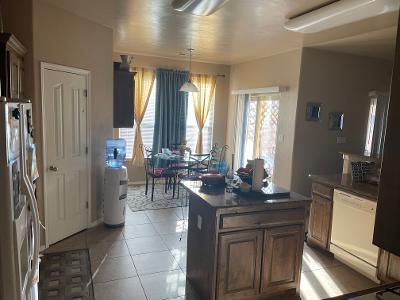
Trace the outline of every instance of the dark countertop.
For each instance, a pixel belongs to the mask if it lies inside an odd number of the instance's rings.
[[[366,197],[372,200],[377,200],[378,194],[378,185],[371,184],[367,183],[355,182],[352,181],[351,175],[333,174],[335,175],[309,175],[309,177],[312,181],[327,185],[333,188],[337,188],[347,192],[352,193],[359,196]]]
[[[282,198],[265,200],[256,198],[243,196],[235,193],[227,193],[224,187],[208,188],[203,188],[201,181],[182,181],[181,184],[188,192],[197,195],[209,205],[214,208],[228,208],[235,207],[258,206],[268,207],[281,204],[297,204],[302,205],[307,204],[311,201],[310,197],[306,197],[296,193],[291,192],[289,198]]]

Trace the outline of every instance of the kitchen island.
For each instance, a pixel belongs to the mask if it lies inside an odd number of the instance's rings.
[[[310,199],[291,192],[289,197],[277,199],[264,200],[260,198],[251,198],[233,193],[227,193],[224,188],[203,188],[200,182],[187,182],[180,183],[189,192],[189,215],[187,257],[187,278],[202,299],[264,299],[271,296],[284,295],[298,295],[300,280],[304,237],[307,212],[310,203]]]

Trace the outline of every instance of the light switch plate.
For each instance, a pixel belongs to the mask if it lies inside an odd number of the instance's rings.
[[[202,227],[202,217],[199,215],[197,215],[197,227],[200,231]]]

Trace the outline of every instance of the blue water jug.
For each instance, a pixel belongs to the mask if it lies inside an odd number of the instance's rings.
[[[124,139],[109,139],[106,141],[105,154],[105,162],[107,167],[114,168],[120,168],[123,164],[125,162],[126,152],[126,140]]]

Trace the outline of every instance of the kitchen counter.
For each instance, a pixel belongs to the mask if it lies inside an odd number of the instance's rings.
[[[309,178],[314,182],[320,183],[335,189],[337,188],[347,192],[352,193],[359,196],[368,198],[371,200],[377,201],[378,193],[378,185],[368,184],[370,183],[353,182],[351,176],[352,175],[333,174],[335,175],[309,175]]]
[[[187,259],[187,278],[200,297],[205,300],[238,299],[264,299],[269,296],[284,295],[299,295],[299,290],[303,248],[307,213],[311,199],[291,192],[288,198],[267,200],[250,198],[232,193],[227,193],[224,187],[218,188],[201,188],[201,182],[182,182],[181,184],[189,194],[189,213]]]

